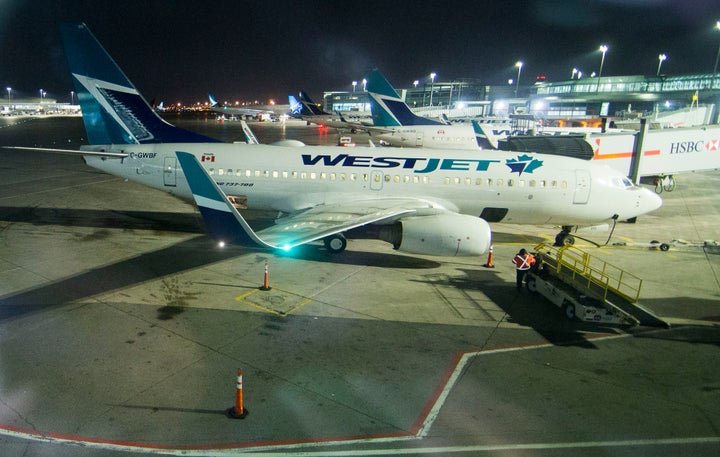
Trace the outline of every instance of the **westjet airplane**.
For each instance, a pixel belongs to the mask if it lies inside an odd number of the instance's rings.
[[[346,248],[345,231],[370,224],[380,224],[380,239],[391,242],[397,250],[413,253],[444,256],[484,254],[491,244],[490,222],[500,221],[520,224],[593,225],[636,217],[661,207],[660,197],[631,183],[620,173],[600,164],[564,157],[498,151],[485,159],[472,151],[370,148],[350,153],[346,148],[325,146],[290,147],[256,144],[224,143],[169,125],[155,113],[85,25],[76,23],[62,26],[63,39],[90,144],[79,151],[54,150],[50,151],[81,154],[91,167],[197,202],[210,233],[220,240],[246,242],[270,248],[285,249],[322,239],[330,251],[339,252]],[[274,226],[255,232],[226,197],[246,202],[248,208],[275,210],[284,214]]]
[[[405,147],[422,147],[427,148],[475,150],[480,149],[476,140],[476,133],[472,125],[464,124],[446,124],[414,114],[378,69],[372,69],[367,78],[367,92],[369,97],[373,122],[373,127],[368,128],[370,132],[382,141],[392,146]]]

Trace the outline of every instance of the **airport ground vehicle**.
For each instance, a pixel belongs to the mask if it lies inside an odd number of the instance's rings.
[[[636,325],[642,321],[636,317],[640,309],[638,303],[642,280],[637,277],[585,252],[571,246],[556,247],[544,244],[535,247],[535,254],[538,259],[535,268],[525,276],[528,290],[541,295],[563,310],[567,319],[578,319],[584,322],[591,322],[611,324]]]

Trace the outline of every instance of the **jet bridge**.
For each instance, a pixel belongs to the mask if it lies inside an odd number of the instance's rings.
[[[539,293],[564,310],[567,317],[571,319],[575,318],[588,322],[597,322],[627,324],[632,323],[644,325],[668,327],[667,323],[639,304],[642,279],[599,258],[572,246],[557,247],[542,243],[535,247],[535,253],[538,258],[537,268],[528,275],[527,286],[529,290]]]

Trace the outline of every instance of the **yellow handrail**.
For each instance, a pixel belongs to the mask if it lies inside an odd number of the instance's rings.
[[[590,254],[572,246],[555,247],[542,243],[535,247],[536,254],[541,254],[547,267],[555,271],[556,275],[577,287],[582,287],[587,293],[598,296],[604,300],[608,299],[608,291],[633,303],[638,303],[642,284],[642,279]]]

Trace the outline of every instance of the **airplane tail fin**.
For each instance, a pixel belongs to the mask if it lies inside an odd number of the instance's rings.
[[[211,108],[212,107],[214,107],[219,104],[218,103],[214,96],[212,94],[208,93],[208,96]]]
[[[319,108],[319,106],[313,102],[311,98],[303,91],[299,92],[300,101],[306,109],[310,111],[312,115],[329,115],[331,114]]]
[[[499,137],[493,133],[491,128],[485,124],[480,124],[476,119],[471,121],[478,145],[483,149],[499,149]]]
[[[294,116],[299,116],[304,114],[304,107],[300,101],[293,95],[288,95],[288,99],[290,107],[290,114]]]
[[[442,125],[441,123],[433,120],[418,116],[413,113],[378,69],[372,69],[367,79],[368,81],[366,88],[370,99],[371,112],[374,125],[390,127],[416,125]]]
[[[125,75],[84,23],[67,23],[60,26],[66,56],[81,107],[84,122],[90,144],[123,144],[181,142],[216,142],[216,140],[172,126],[158,116]]]

